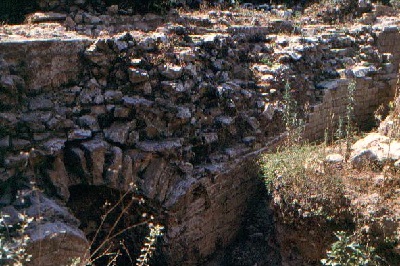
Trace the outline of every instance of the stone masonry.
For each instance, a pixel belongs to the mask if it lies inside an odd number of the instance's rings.
[[[155,31],[132,30],[105,37],[84,36],[69,32],[62,36],[34,36],[24,40],[10,36],[0,42],[0,178],[3,188],[0,205],[13,211],[29,208],[13,197],[14,182],[26,188],[32,181],[45,192],[40,197],[48,206],[48,224],[54,235],[63,234],[79,247],[85,247],[89,244],[78,227],[78,221],[61,206],[70,199],[69,187],[80,184],[108,187],[125,192],[132,183],[137,184],[142,195],[159,205],[166,217],[163,252],[170,265],[190,265],[206,261],[218,248],[226,247],[236,237],[249,201],[259,184],[257,172],[246,167],[259,152],[274,147],[284,130],[282,119],[285,104],[282,98],[286,81],[291,85],[290,93],[297,102],[300,117],[306,120],[305,136],[312,140],[321,139],[327,127],[333,127],[346,112],[348,83],[355,81],[355,118],[360,126],[372,120],[375,109],[394,98],[400,54],[395,45],[400,37],[396,19],[389,26],[378,21],[375,26],[358,25],[345,32],[330,26],[305,28],[301,31],[288,21],[278,19],[270,22],[273,26],[240,26],[214,32],[208,30],[213,24],[222,23],[213,14],[203,18],[174,17],[174,22],[160,27]],[[58,251],[52,250],[43,255],[48,260],[67,248],[63,243]],[[233,24],[234,14],[221,13],[216,15]],[[82,254],[72,249],[73,256],[87,256],[83,248]],[[51,236],[43,235],[40,240],[51,241]],[[48,22],[49,31],[56,25]],[[34,262],[42,260],[36,255]]]

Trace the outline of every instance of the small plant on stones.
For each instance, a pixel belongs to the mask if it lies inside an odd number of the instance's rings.
[[[268,66],[268,67],[272,67],[274,64],[271,58],[266,57],[262,57],[264,58],[261,58],[260,62]]]
[[[30,237],[26,234],[26,230],[29,225],[33,220],[33,219],[24,214],[20,214],[18,223],[14,225],[10,225],[7,221],[10,217],[7,215],[0,214],[0,265],[21,266],[30,261],[31,256],[26,252],[26,248]]]
[[[354,95],[356,87],[356,83],[354,81],[349,83],[347,93],[348,93],[347,97],[348,103],[346,109],[346,125],[345,129],[346,137],[345,142],[346,140],[346,146],[345,157],[346,161],[349,159],[351,151],[351,146],[353,139],[353,132],[354,128],[353,124],[354,114],[354,104],[355,102]]]
[[[90,253],[89,258],[84,261],[83,265],[98,265],[102,258],[107,258],[108,262],[108,265],[118,265],[117,260],[122,254],[124,250],[129,258],[131,265],[144,266],[149,264],[150,259],[153,255],[158,237],[162,236],[164,227],[156,223],[154,216],[146,213],[142,213],[141,218],[144,219],[136,223],[127,225],[123,229],[118,229],[118,226],[122,220],[124,215],[133,207],[133,203],[138,201],[139,205],[146,203],[144,199],[137,196],[137,187],[132,182],[130,185],[130,189],[125,192],[115,204],[106,203],[104,207],[109,207],[105,214],[103,215],[99,226],[91,243]],[[135,261],[130,254],[130,250],[126,245],[124,240],[119,241],[119,247],[116,251],[114,248],[115,241],[123,234],[137,227],[147,225],[149,232],[146,237],[140,251],[139,257]],[[111,228],[107,229],[108,233],[105,237],[101,237],[101,231],[104,230],[108,218],[112,217],[113,212],[123,205],[123,208],[114,220]],[[73,261],[73,265],[82,265],[79,259],[77,261]],[[97,240],[101,240],[99,245],[95,244]]]
[[[143,248],[141,249],[141,253],[137,261],[136,265],[139,266],[143,266],[148,265],[149,260],[151,257],[155,249],[155,245],[157,238],[163,234],[162,231],[164,229],[162,226],[158,225],[154,225],[153,223],[149,223],[149,227],[150,231],[149,235],[146,238]]]

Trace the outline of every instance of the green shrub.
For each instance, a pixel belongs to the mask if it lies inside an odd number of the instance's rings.
[[[304,121],[298,117],[298,107],[296,102],[291,95],[291,89],[289,83],[286,83],[283,98],[284,107],[283,118],[287,135],[284,145],[278,149],[275,153],[264,154],[260,161],[261,170],[268,190],[274,197],[276,205],[278,205],[286,217],[288,222],[293,222],[299,217],[321,216],[325,219],[331,219],[340,215],[342,211],[347,211],[346,207],[347,203],[344,197],[343,188],[340,177],[334,172],[325,170],[324,160],[326,155],[324,151],[326,146],[305,143],[302,139],[304,128]]]
[[[350,156],[351,151],[351,147],[353,139],[353,134],[354,126],[353,128],[354,112],[354,106],[355,102],[354,95],[356,87],[356,83],[353,81],[351,82],[350,82],[347,88],[347,97],[348,103],[346,107],[346,129],[345,127],[346,133],[346,146],[345,159],[348,160]]]
[[[390,5],[394,8],[396,9],[400,9],[400,0],[389,0]]]
[[[327,259],[322,259],[321,261],[322,265],[333,266],[368,266],[381,265],[381,258],[375,254],[375,250],[373,247],[362,245],[352,240],[344,231],[339,231],[335,233],[338,240],[332,244],[331,249],[327,251]]]

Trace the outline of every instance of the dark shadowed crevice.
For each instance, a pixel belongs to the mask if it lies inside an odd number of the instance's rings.
[[[240,230],[235,240],[227,247],[218,251],[210,260],[207,265],[234,266],[251,266],[255,265],[264,266],[278,266],[282,265],[280,253],[280,248],[277,242],[273,210],[270,207],[271,196],[265,191],[265,187],[260,182],[257,191],[250,201]]]
[[[93,243],[91,250],[92,254],[106,239],[108,234],[112,231],[111,235],[122,233],[107,243],[104,247],[111,247],[109,252],[115,252],[120,251],[121,253],[117,260],[117,265],[134,265],[139,255],[146,236],[150,233],[147,224],[142,222],[148,219],[152,214],[149,207],[145,204],[140,203],[140,198],[131,193],[124,197],[122,192],[102,186],[77,185],[70,187],[70,198],[67,205],[75,216],[79,219],[81,223],[80,228],[86,235],[89,241]],[[93,265],[107,265],[110,257],[104,256],[96,261]],[[160,247],[157,247],[154,259],[156,263],[163,263],[163,259],[160,253]],[[116,205],[115,209],[106,216],[107,211]],[[118,216],[121,216],[120,222],[116,222]],[[133,227],[132,229],[123,232],[126,228]],[[103,218],[104,221],[102,227],[100,227]],[[114,225],[115,229],[111,231]],[[97,232],[97,236],[94,240],[94,238]],[[121,243],[124,243],[125,249]],[[129,255],[126,251],[129,250]]]
[[[0,2],[0,23],[3,22],[14,24],[22,23],[25,19],[25,15],[31,12],[38,10],[38,6],[35,0],[3,0],[1,1]]]

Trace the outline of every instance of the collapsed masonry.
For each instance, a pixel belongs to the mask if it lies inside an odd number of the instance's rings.
[[[257,152],[272,147],[284,130],[282,115],[284,107],[282,97],[286,82],[291,83],[291,93],[299,105],[299,112],[307,122],[305,136],[314,140],[323,137],[326,128],[333,128],[336,119],[345,115],[347,103],[347,85],[355,80],[355,121],[361,126],[370,123],[376,109],[394,98],[400,54],[396,45],[400,39],[397,20],[393,18],[379,18],[374,26],[356,25],[345,31],[328,26],[305,26],[301,32],[288,20],[274,20],[265,26],[229,26],[225,32],[207,32],[215,16],[233,18],[235,13],[210,13],[210,18],[175,17],[174,22],[154,31],[132,31],[97,39],[64,31],[54,24],[39,24],[41,36],[26,37],[10,35],[0,42],[0,89],[0,176],[2,186],[0,204],[11,215],[26,209],[28,214],[45,216],[40,225],[31,227],[33,265],[64,264],[72,257],[83,257],[88,241],[78,227],[79,221],[62,206],[70,199],[70,188],[77,185],[104,186],[126,192],[132,182],[137,184],[143,196],[160,206],[165,216],[166,233],[164,237],[163,252],[170,265],[185,265],[203,261],[217,250],[230,244],[240,228],[247,205],[259,186],[257,172],[246,167]],[[16,190],[28,188],[33,180],[46,193],[37,198],[28,193],[23,203],[15,195]],[[40,253],[34,241],[42,243]]]

